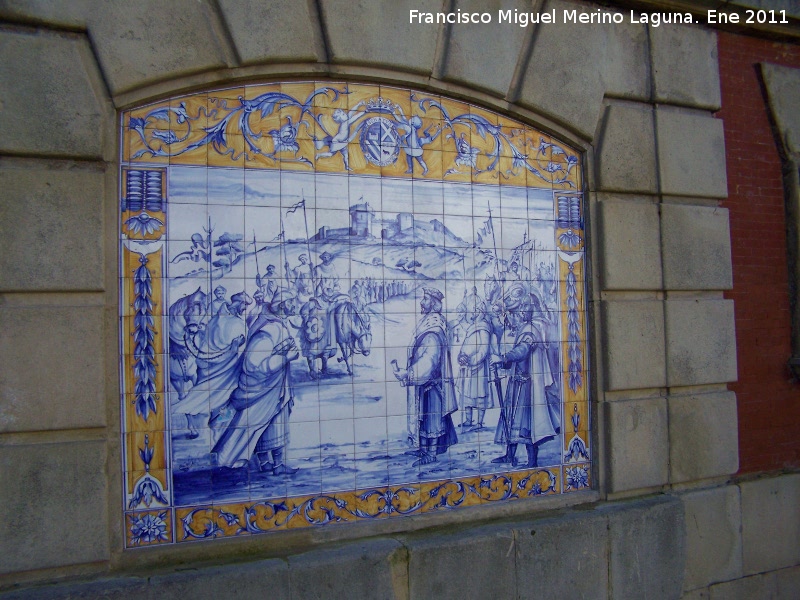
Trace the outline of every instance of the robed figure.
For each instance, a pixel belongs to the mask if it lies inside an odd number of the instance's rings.
[[[293,402],[289,381],[290,363],[299,356],[295,343],[283,321],[293,310],[293,296],[280,291],[269,305],[269,312],[260,313],[254,323],[255,331],[248,337],[245,351],[241,358],[237,385],[226,403],[211,419],[211,427],[222,432],[212,450],[217,456],[218,466],[236,467],[245,466],[255,456],[260,470],[280,474],[292,474],[297,470],[284,465],[285,449],[289,442],[289,418]]]
[[[315,379],[328,372],[328,359],[336,355],[336,327],[334,312],[338,305],[349,300],[348,296],[339,292],[339,277],[333,262],[333,256],[328,252],[323,252],[320,256],[321,264],[314,268],[314,275],[316,283],[316,295],[303,304],[300,311],[302,326],[299,333],[302,355],[307,358],[310,376]],[[321,359],[321,370],[317,370],[315,364],[316,359]]]
[[[495,443],[505,445],[505,454],[491,461],[495,463],[509,463],[516,467],[518,461],[516,455],[518,444],[524,444],[527,452],[527,462],[525,466],[530,468],[538,466],[538,452],[540,445],[554,438],[557,432],[558,424],[548,407],[545,390],[554,382],[547,355],[547,342],[544,331],[533,320],[534,302],[526,285],[520,282],[511,285],[503,299],[506,323],[514,333],[513,347],[501,356],[501,366],[509,371],[509,377],[495,436]]]
[[[468,325],[463,335],[463,341],[457,358],[459,366],[458,388],[465,417],[463,427],[483,427],[486,410],[495,406],[490,388],[490,359],[497,351],[493,343],[491,325],[485,314],[485,306],[473,288],[473,294],[466,297],[463,303],[465,319]],[[477,424],[473,420],[473,411],[477,411]]]
[[[457,436],[451,416],[458,409],[455,393],[448,341],[446,319],[441,315],[443,294],[435,288],[423,288],[424,296],[420,304],[423,317],[416,329],[407,354],[407,367],[401,370],[394,361],[394,375],[407,389],[407,401],[409,440],[419,448],[411,452],[419,457],[415,465],[432,463],[453,444],[457,443]]]
[[[229,390],[236,385],[240,360],[247,334],[247,327],[244,315],[246,308],[253,301],[244,291],[233,295],[230,302],[221,307],[206,324],[186,311],[187,301],[199,293],[195,292],[192,296],[179,299],[170,308],[170,353],[172,369],[185,372],[191,359],[193,370],[192,388],[186,385],[179,389],[179,398],[171,406],[173,414],[186,414],[190,438],[196,438],[199,434],[196,428],[200,420],[216,410],[226,402]],[[218,299],[226,293],[221,286],[216,291]],[[174,386],[176,377],[173,371],[171,378]],[[191,309],[196,312],[198,306]]]

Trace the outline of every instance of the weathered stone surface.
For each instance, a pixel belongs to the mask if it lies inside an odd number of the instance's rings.
[[[392,563],[398,559],[403,560],[404,552],[400,543],[394,540],[375,540],[345,546],[341,548],[317,551],[289,558],[289,571],[291,595],[287,594],[285,598],[317,598],[321,600],[376,597],[377,598],[392,598],[398,595],[394,586],[399,585],[401,590],[407,586],[406,566],[405,562],[397,572],[393,571]],[[395,576],[402,574],[396,582]]]
[[[777,599],[777,581],[773,572],[761,575],[757,575],[715,585],[710,587],[710,600],[732,600]]]
[[[107,598],[117,600],[139,600],[153,598],[190,598],[198,600],[228,598],[261,599],[266,596],[280,600],[292,599],[288,564],[281,560],[264,560],[249,563],[187,569],[171,573],[152,574],[148,577],[120,577],[48,586],[33,587],[6,594],[0,594],[1,600],[92,600],[96,598]],[[307,599],[316,596],[300,596]]]
[[[681,497],[684,505],[686,533],[686,566],[684,580],[684,589],[689,590],[705,587],[712,584],[742,577],[741,507],[738,487],[733,486],[687,493]]]
[[[69,171],[40,169],[9,168],[0,163],[0,291],[103,290],[103,173],[80,170]]]
[[[649,49],[647,25],[639,24],[633,24],[629,22],[629,12],[623,9],[624,21],[615,25],[608,30],[609,35],[606,42],[607,58],[603,71],[603,78],[606,95],[610,96],[647,101],[650,97],[651,90],[648,55]]]
[[[579,3],[556,0],[547,4],[548,9],[555,9],[558,17],[556,23],[540,25],[520,92],[519,103],[565,124],[590,139],[594,136],[601,110],[605,87],[603,80],[603,71],[608,55],[608,37],[614,25],[594,25],[582,27],[579,35],[575,35],[576,27],[574,23],[563,23],[563,10],[585,11],[587,6]]]
[[[710,596],[710,591],[706,588],[700,588],[685,593],[681,596],[681,600],[709,600]]]
[[[289,569],[286,562],[279,560],[267,560],[256,562],[215,567],[209,567],[156,576],[149,578],[150,597],[169,598],[190,598],[198,600],[227,598],[258,599],[267,597],[279,600],[287,600],[291,598]],[[314,596],[300,596],[308,599]]]
[[[608,525],[606,515],[595,512],[567,515],[558,518],[540,520],[515,528],[518,593],[517,598],[541,598],[546,589],[553,596],[556,590],[563,590],[570,598],[593,599],[603,599],[608,597]]]
[[[732,275],[731,248],[728,210],[720,207],[708,207],[677,204],[661,204],[661,236],[664,276],[664,288],[670,290],[699,290],[730,289],[733,285]]]
[[[735,473],[738,469],[738,430],[736,396],[732,391],[724,393],[702,394],[688,396],[670,396],[668,400],[670,440],[670,479],[672,483],[691,481],[711,477]]]
[[[0,432],[19,431],[34,431],[103,426],[105,422],[103,342],[104,336],[102,307],[73,306],[69,307],[12,307],[0,306],[0,392]]]
[[[800,597],[800,566],[784,569],[775,573],[778,589],[777,598],[780,600],[795,600]]]
[[[613,104],[606,107],[601,136],[598,140],[597,161],[597,174],[598,190],[653,193],[657,191],[655,136],[653,112],[647,105]]]
[[[499,22],[498,11],[512,11],[528,12],[531,4],[523,0],[458,0],[455,7],[463,12],[487,12],[493,16],[492,24],[469,24],[454,26],[451,31],[443,78],[465,83],[505,96],[508,91],[528,30],[513,24]]]
[[[177,0],[167,3],[156,0],[142,0],[134,3],[107,2],[97,3],[87,18],[89,33],[108,84],[114,94],[156,81],[225,66],[224,55],[210,23],[210,8],[207,3],[190,0]]]
[[[768,95],[769,105],[786,150],[790,153],[800,154],[800,69],[771,64],[761,63],[761,72]]]
[[[30,587],[7,593],[0,593],[0,599],[5,600],[93,600],[98,599],[121,600],[141,600],[147,598],[149,590],[147,578],[119,577],[86,582],[62,583],[50,585]],[[165,598],[167,596],[161,595],[159,597]]]
[[[613,201],[604,201],[599,203],[600,263],[601,279],[604,290],[657,290],[662,288],[659,219],[659,210],[656,204],[645,202]]]
[[[103,149],[104,111],[102,101],[95,94],[86,60],[90,53],[86,40],[76,37],[65,37],[41,33],[25,33],[2,31],[0,37],[0,106],[0,152],[94,158],[101,158]]]
[[[0,574],[106,560],[109,556],[105,470],[106,448],[102,441],[0,446],[0,501],[5,517],[0,522],[0,537],[3,541],[3,551],[0,555]]]
[[[15,21],[43,23],[76,28],[85,27],[87,14],[90,0],[71,0],[67,2],[54,2],[50,0],[0,0],[0,18]]]
[[[601,305],[601,316],[605,344],[604,351],[606,370],[606,386],[608,390],[633,389],[665,386],[664,320],[662,301],[644,300],[642,301],[604,301]]]
[[[513,533],[509,527],[492,526],[478,528],[455,534],[420,537],[408,540],[406,544],[409,554],[409,598],[430,598],[459,597],[466,593],[475,598],[515,598],[515,562]]]
[[[743,560],[744,574],[752,574],[773,570],[800,564],[800,509],[800,475],[794,474],[740,483],[742,512]]]
[[[655,100],[659,102],[685,105],[716,110],[720,108],[721,100],[716,32],[710,30],[687,26],[667,26],[653,27],[650,31],[651,48],[655,89]]]
[[[659,166],[662,193],[667,195],[723,198],[727,196],[727,182],[723,124],[721,120],[701,114],[680,112],[680,110],[663,107],[656,110],[656,129],[657,133]]]
[[[609,402],[604,405],[608,434],[608,446],[609,450],[607,462],[609,481],[609,490],[615,492],[652,487],[666,484],[668,480],[668,461],[669,455],[666,399],[662,398],[654,398]]]
[[[322,0],[321,5],[333,62],[343,62],[391,66],[413,71],[429,73],[433,66],[439,25],[409,24],[409,10],[415,9],[421,12],[442,12],[443,4],[436,0],[400,0],[389,3],[379,3],[368,0]],[[513,71],[513,66],[503,66]],[[391,24],[390,30],[386,25]]]
[[[733,301],[720,299],[682,299],[680,300],[668,300],[665,304],[666,335],[667,341],[667,381],[670,386],[694,385],[729,382],[737,380],[737,367]]]
[[[610,561],[610,586],[613,598],[656,598],[661,599],[680,598],[681,594],[686,548],[684,532],[684,516],[682,503],[674,497],[668,496],[632,503],[609,511]]]
[[[274,0],[267,2],[256,0],[220,0],[219,4],[239,55],[244,64],[263,62],[294,61],[324,61],[325,57],[317,54],[314,49],[318,47],[319,23],[309,14],[309,3],[292,0]]]

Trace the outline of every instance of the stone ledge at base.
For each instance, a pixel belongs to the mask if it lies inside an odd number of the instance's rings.
[[[800,597],[800,566],[782,569],[714,585],[710,587],[708,595],[704,596],[710,600],[748,600],[756,598],[767,598],[773,600],[795,600]]]
[[[191,597],[195,600],[226,597],[287,599],[294,598],[391,598],[402,600],[419,597],[455,598],[488,597],[487,591],[499,598],[541,598],[542,587],[569,586],[582,598],[606,599],[613,588],[615,597],[680,598],[685,555],[683,502],[676,496],[664,495],[645,499],[569,509],[527,520],[522,519],[462,528],[443,528],[331,546],[293,556],[218,566],[203,566],[179,571],[120,576],[80,582],[63,582],[0,593],[0,600],[53,600],[107,598],[139,600]]]

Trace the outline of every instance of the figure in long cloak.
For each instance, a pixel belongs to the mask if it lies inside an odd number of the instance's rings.
[[[465,416],[463,427],[470,428],[474,426],[479,429],[483,427],[486,409],[495,407],[489,384],[490,374],[490,358],[498,352],[494,347],[491,326],[485,315],[485,306],[473,289],[473,293],[464,300],[465,316],[468,323],[458,357],[459,369],[458,387]],[[473,410],[477,411],[477,424],[473,420]]]
[[[493,463],[507,463],[517,466],[516,450],[519,444],[524,444],[527,452],[527,462],[525,466],[530,468],[538,466],[538,450],[541,445],[555,437],[558,426],[554,421],[546,401],[546,389],[554,380],[547,357],[545,333],[533,321],[533,303],[528,287],[520,282],[515,282],[508,288],[503,300],[506,323],[515,334],[513,347],[501,356],[502,367],[510,370],[509,379],[495,436],[495,443],[506,446],[505,454],[492,460]]]
[[[184,330],[184,346],[193,357],[196,365],[196,380],[192,389],[171,406],[173,414],[186,414],[191,437],[195,437],[194,424],[198,415],[208,415],[226,401],[228,392],[236,383],[239,360],[246,338],[247,327],[244,317],[245,308],[253,301],[244,291],[231,297],[230,312],[225,308],[212,317],[207,324],[192,322],[187,324]]]
[[[420,303],[421,312],[424,316],[415,331],[413,340],[408,349],[407,367],[401,370],[393,360],[394,375],[407,389],[409,441],[418,448],[409,452],[419,457],[414,465],[427,464],[437,461],[437,455],[444,453],[448,447],[458,442],[451,415],[458,409],[453,381],[446,322],[441,313],[443,294],[435,288],[423,288],[423,298]]]
[[[285,465],[285,449],[289,442],[289,418],[293,402],[293,395],[289,382],[290,363],[299,357],[295,342],[282,320],[292,315],[293,297],[286,292],[279,292],[269,305],[271,314],[261,313],[256,320],[260,327],[248,337],[245,351],[241,357],[237,385],[227,401],[211,419],[210,426],[222,432],[212,450],[217,456],[217,465],[231,468],[246,466],[252,458],[256,459],[259,469],[276,475],[293,474],[298,470]]]

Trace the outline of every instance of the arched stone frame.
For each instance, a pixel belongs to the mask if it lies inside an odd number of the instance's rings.
[[[608,575],[612,590],[630,589],[636,578],[623,579],[617,565],[642,566],[636,558],[647,557],[650,568],[637,571],[650,590],[663,583],[664,564],[682,570],[681,519],[686,504],[686,523],[703,523],[704,548],[686,551],[689,559],[719,545],[726,530],[691,506],[722,516],[719,497],[737,498],[736,517],[722,523],[739,532],[737,487],[690,493],[682,504],[679,482],[712,486],[736,470],[735,396],[716,387],[689,389],[690,383],[714,385],[736,377],[714,365],[689,381],[672,373],[691,372],[692,360],[672,366],[672,347],[695,358],[709,356],[707,340],[720,343],[733,328],[732,315],[710,309],[733,302],[714,299],[720,283],[701,281],[690,286],[706,299],[692,312],[692,329],[669,330],[669,305],[688,307],[678,296],[673,303],[666,271],[680,265],[703,271],[689,244],[662,241],[658,231],[681,210],[660,214],[661,193],[699,204],[724,195],[724,152],[715,144],[689,165],[680,161],[682,152],[715,138],[711,112],[720,107],[712,92],[718,80],[713,32],[695,27],[593,27],[573,36],[566,27],[493,28],[439,27],[420,31],[403,25],[403,4],[352,3],[324,0],[292,3],[176,2],[182,18],[149,3],[93,5],[91,12],[56,3],[7,7],[3,15],[24,27],[7,28],[4,36],[15,40],[4,77],[15,91],[6,114],[16,125],[3,130],[4,149],[23,158],[6,160],[6,167],[24,163],[18,174],[4,168],[9,193],[27,197],[18,207],[41,206],[55,191],[69,202],[50,216],[61,221],[49,231],[54,242],[83,236],[87,253],[64,253],[56,242],[36,252],[7,252],[27,268],[3,283],[20,291],[59,290],[46,298],[49,306],[30,311],[48,341],[75,340],[51,302],[81,302],[77,313],[94,327],[81,329],[84,352],[64,352],[55,358],[88,393],[51,386],[25,406],[36,431],[35,446],[4,448],[4,456],[19,456],[6,476],[9,507],[23,506],[39,465],[66,464],[57,487],[51,481],[31,521],[11,523],[13,558],[22,570],[84,564],[21,576],[37,578],[126,568],[261,556],[282,556],[344,539],[362,538],[353,546],[374,548],[365,537],[401,531],[400,540],[439,541],[436,556],[446,563],[450,541],[438,527],[427,535],[405,536],[410,530],[462,523],[471,541],[497,515],[517,515],[495,525],[522,534],[533,511],[599,496],[594,492],[531,503],[519,502],[348,527],[308,529],[272,536],[256,536],[243,544],[187,544],[123,553],[120,481],[117,296],[118,180],[115,110],[237,80],[346,76],[445,92],[539,124],[592,154],[590,139],[597,149],[597,171],[588,169],[596,227],[596,304],[604,335],[596,327],[600,417],[608,417],[597,435],[610,437],[600,454],[603,500],[592,521],[604,535],[594,537],[600,569],[583,579],[594,587]],[[668,490],[672,519],[653,519],[675,535],[654,554],[651,536],[615,510],[614,498]],[[569,564],[536,562],[540,572],[560,581]],[[707,431],[735,432],[720,444],[694,443]],[[37,352],[19,352],[20,372],[46,357]],[[81,410],[60,410],[57,425],[49,417],[59,396]],[[473,561],[474,571],[499,577],[495,562]],[[52,218],[18,229],[30,237],[41,233]],[[47,514],[64,515],[70,534],[39,516]],[[573,548],[571,534],[553,552],[562,558]],[[642,112],[642,127],[631,128],[624,116]],[[202,571],[185,574],[198,587],[206,586]],[[654,123],[670,136],[646,139]],[[509,553],[499,552],[522,568],[520,551]],[[706,222],[708,217],[686,209],[691,222]],[[672,181],[655,180],[661,171],[680,174]],[[637,336],[641,323],[652,324],[652,335]],[[548,9],[574,3],[550,0],[540,5]],[[24,294],[6,296],[9,304],[30,299]],[[352,25],[361,21],[378,24],[363,31]],[[713,266],[724,271],[730,264],[721,257]],[[729,364],[734,344],[721,349]],[[681,118],[681,106],[700,119]],[[549,526],[562,531],[565,521],[558,518]],[[614,545],[628,550],[605,558]],[[432,551],[418,559],[434,566]],[[413,577],[414,562],[399,565]],[[599,117],[608,122],[604,131],[596,131]],[[89,294],[64,298],[63,291]],[[677,61],[676,42],[685,50]],[[83,507],[65,514],[63,506]],[[326,551],[338,556],[339,544]]]
[[[537,494],[543,489],[566,491],[566,487],[588,487],[589,468],[588,461],[579,466],[581,473],[568,474],[566,468],[557,473],[562,481],[537,482],[534,473],[530,472],[503,483],[505,491],[497,497],[490,481],[456,481],[453,488],[446,488],[446,478],[434,479],[423,491],[432,498],[426,502],[398,498],[398,486],[358,488],[349,505],[344,497],[304,498],[302,503],[292,507],[269,502],[256,506],[214,509],[209,501],[172,513],[171,492],[166,484],[170,462],[167,453],[154,448],[168,448],[170,441],[166,432],[158,444],[154,439],[159,431],[171,431],[165,420],[163,427],[147,425],[148,418],[157,416],[159,386],[166,391],[169,387],[166,373],[158,371],[158,361],[147,358],[159,352],[147,345],[166,330],[158,331],[158,319],[152,321],[155,336],[148,334],[148,316],[140,310],[154,302],[146,295],[146,279],[154,277],[150,267],[149,251],[161,245],[161,238],[169,224],[164,207],[169,204],[165,168],[182,169],[181,163],[214,165],[225,169],[240,159],[254,161],[268,173],[281,152],[285,155],[283,167],[304,169],[325,145],[324,135],[298,136],[297,123],[319,109],[313,128],[329,136],[332,132],[334,103],[358,90],[363,97],[366,114],[355,117],[362,138],[358,148],[365,149],[363,138],[371,125],[386,126],[393,130],[392,153],[382,166],[379,155],[354,166],[369,176],[386,173],[402,180],[404,173],[396,168],[398,156],[407,150],[413,102],[432,108],[439,100],[439,95],[412,91],[409,100],[398,99],[398,87],[319,80],[311,83],[289,82],[277,87],[272,84],[233,87],[227,91],[213,90],[206,95],[188,95],[123,113],[121,141],[122,258],[122,324],[123,356],[131,357],[122,363],[123,385],[132,395],[123,397],[126,497],[126,537],[128,546],[259,532],[256,520],[267,522],[285,511],[292,518],[305,514],[308,523],[342,519],[366,518],[395,513],[429,512],[441,505],[471,503],[518,495],[518,491]],[[582,212],[586,204],[576,193],[585,190],[583,169],[577,153],[515,120],[442,96],[439,126],[449,128],[454,147],[452,176],[463,179],[465,173],[474,184],[489,185],[503,173],[509,186],[522,184],[521,174],[547,182],[553,195],[554,237],[552,250],[567,255],[561,286],[561,307],[565,314],[560,326],[566,341],[574,327],[571,305],[576,302],[566,298],[577,289],[573,278],[569,293],[568,274],[572,269],[569,257],[583,250],[583,239],[575,231],[585,232],[586,215]],[[572,461],[581,462],[581,452],[592,446],[583,424],[590,420],[589,379],[582,372],[588,369],[587,337],[588,317],[586,295],[581,295],[579,302],[581,315],[579,349],[568,341],[564,345],[564,362],[581,363],[576,385],[583,388],[580,412],[562,418],[561,442]],[[271,129],[262,125],[262,131],[249,129],[236,119],[257,109],[266,116],[283,103],[285,113]],[[195,248],[179,253],[195,262],[206,260],[215,239],[190,244]],[[534,150],[534,141],[538,142],[536,160],[512,148],[515,134]],[[347,164],[339,146],[338,152],[328,139],[329,158],[341,163],[329,170],[340,171]],[[267,132],[272,138],[272,152],[256,149]],[[169,260],[155,257],[165,271],[179,257],[171,250]],[[286,215],[306,206],[304,200],[280,208]],[[427,170],[426,162],[413,159],[409,152],[408,167]],[[191,127],[193,120],[208,120],[203,131]],[[311,254],[310,240],[322,235],[321,231],[316,235],[305,234],[307,253]],[[397,130],[404,125],[408,130],[404,147]],[[239,139],[231,128],[238,122],[245,134]],[[464,138],[472,129],[485,141]],[[282,226],[279,233],[261,244],[285,238]],[[420,123],[430,136],[435,123]],[[167,315],[165,299],[156,299],[154,303],[164,305],[161,315]],[[151,463],[163,466],[160,480]],[[126,352],[127,339],[140,340]],[[445,182],[445,164],[436,167]],[[525,140],[527,134],[539,136],[540,140]],[[571,486],[565,484],[567,476],[574,478]],[[364,506],[352,505],[357,496]],[[185,242],[190,242],[196,236],[187,234]],[[142,383],[152,379],[152,389]],[[268,500],[281,500],[274,493]],[[474,496],[471,502],[466,501],[471,491]],[[481,490],[489,490],[489,494],[481,497]],[[305,91],[304,99],[296,92]],[[203,109],[196,103],[202,98]],[[339,113],[339,123],[346,113]],[[487,234],[487,222],[482,229]],[[183,536],[177,535],[182,526]]]

